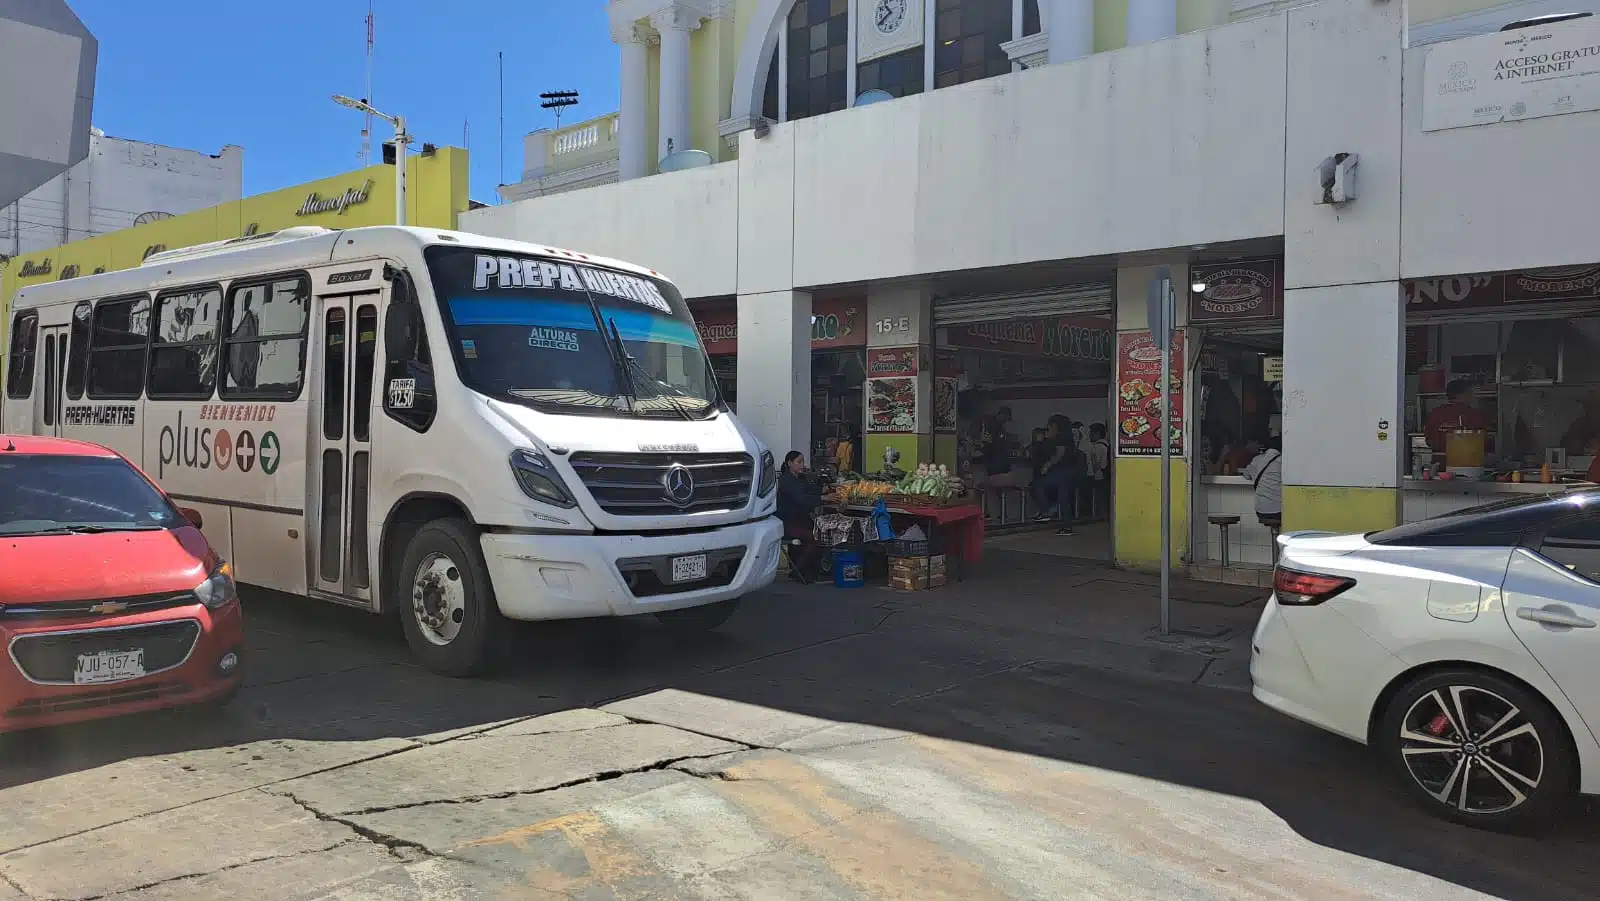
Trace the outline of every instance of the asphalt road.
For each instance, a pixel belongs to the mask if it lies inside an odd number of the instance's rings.
[[[413,666],[398,632],[377,618],[294,599],[248,595],[250,687],[222,718],[173,713],[0,739],[0,900],[115,899],[876,899],[1595,899],[1600,878],[1600,818],[1582,812],[1542,839],[1489,835],[1439,823],[1411,809],[1357,747],[1277,717],[1240,692],[1193,684],[1205,666],[1176,653],[940,616],[879,591],[783,590],[750,602],[721,634],[684,645],[645,622],[522,628],[519,659],[499,678],[471,683],[438,678]]]

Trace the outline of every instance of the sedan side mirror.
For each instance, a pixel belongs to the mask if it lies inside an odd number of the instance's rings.
[[[203,529],[203,517],[200,512],[192,508],[180,507],[178,510],[179,514],[189,523],[198,529]]]

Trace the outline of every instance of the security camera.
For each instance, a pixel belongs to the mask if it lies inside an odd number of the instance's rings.
[[[1359,157],[1356,153],[1340,152],[1323,160],[1317,167],[1319,193],[1315,202],[1319,204],[1342,204],[1356,199],[1356,170],[1359,163]]]

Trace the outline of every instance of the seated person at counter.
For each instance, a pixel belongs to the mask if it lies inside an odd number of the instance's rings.
[[[1280,529],[1282,522],[1282,501],[1281,438],[1273,437],[1267,443],[1266,449],[1256,456],[1243,471],[1243,477],[1250,480],[1254,487],[1256,513],[1261,524],[1275,530]]]
[[[1600,447],[1600,391],[1592,390],[1587,393],[1582,402],[1582,411],[1573,421],[1562,437],[1561,444],[1569,455],[1584,456],[1595,454]]]
[[[806,477],[805,459],[800,452],[791,450],[786,456],[779,474],[776,515],[784,525],[785,537],[794,549],[791,554],[790,579],[801,582],[808,582],[815,570],[821,551],[814,537],[814,515],[821,505],[821,493]]]
[[[1446,431],[1467,431],[1488,430],[1488,420],[1482,411],[1473,405],[1473,385],[1465,380],[1453,380],[1446,387],[1447,402],[1430,412],[1424,426],[1424,434],[1429,446],[1438,454],[1446,451],[1445,436]]]

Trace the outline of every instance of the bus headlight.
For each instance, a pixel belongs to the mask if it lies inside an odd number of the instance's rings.
[[[223,562],[195,590],[195,596],[208,608],[216,611],[237,599],[237,590],[232,574],[231,563]]]
[[[511,454],[510,463],[519,486],[530,498],[559,507],[570,508],[576,506],[575,501],[548,459],[541,454],[531,450],[519,449]]]
[[[775,486],[777,475],[774,455],[768,450],[762,452],[760,459],[760,467],[758,489],[758,495],[763,498],[771,494]]]

